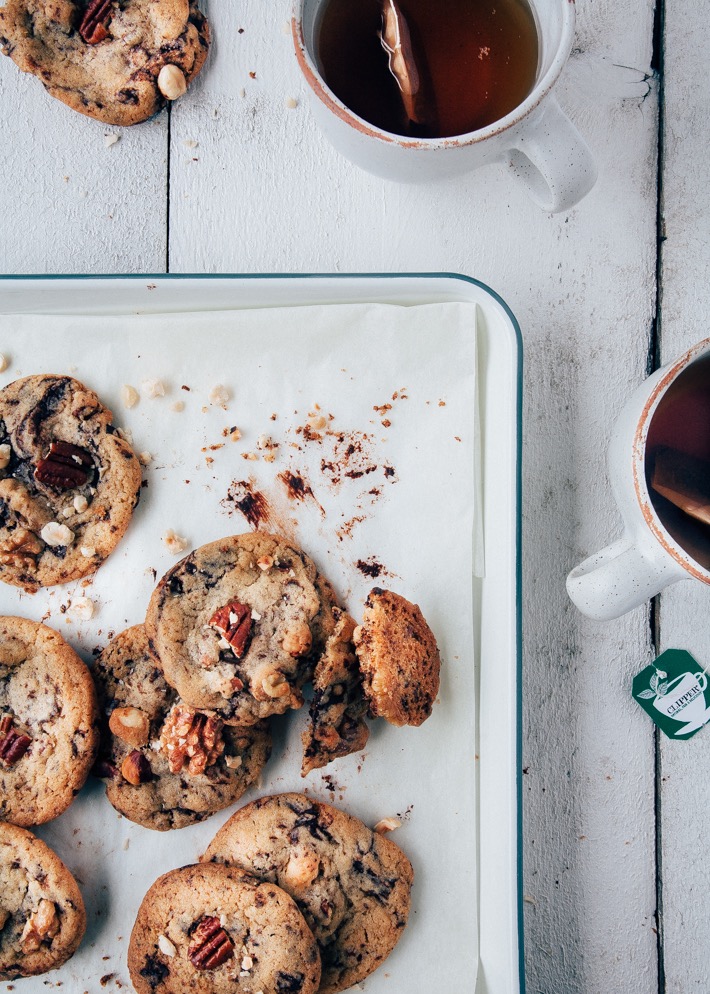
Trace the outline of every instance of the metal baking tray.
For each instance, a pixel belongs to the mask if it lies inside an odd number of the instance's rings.
[[[130,277],[0,277],[0,330],[2,315],[35,314],[51,315],[74,314],[97,316],[96,335],[101,335],[101,315],[169,314],[363,302],[404,305],[459,302],[476,304],[483,538],[487,553],[484,577],[473,576],[476,737],[467,756],[451,757],[461,772],[462,789],[472,788],[476,795],[476,825],[472,827],[476,858],[479,961],[476,984],[462,975],[458,988],[474,994],[521,994],[524,990],[521,871],[521,685],[520,494],[522,345],[518,324],[502,298],[473,278],[450,274],[359,274],[355,275],[140,276]],[[94,814],[98,805],[105,805],[106,821],[114,813],[104,801],[100,784],[89,785],[67,814],[37,830],[77,872],[98,908],[112,914],[111,901],[99,870],[95,879],[92,860],[99,850],[72,827],[83,811]],[[85,944],[96,963],[105,962],[102,984],[109,991],[128,984],[124,961],[130,922],[108,950],[101,921],[91,916]],[[24,993],[35,994],[61,982],[64,990],[81,994],[88,979],[71,970],[71,963],[53,974],[17,982]],[[130,844],[154,847],[169,866],[172,837],[139,829]],[[17,612],[33,615],[32,598],[21,595]],[[395,963],[387,978],[388,990],[401,990]],[[267,782],[261,792],[284,788]],[[204,845],[213,832],[203,824]],[[114,827],[106,831],[117,847]],[[12,350],[12,342],[0,343],[0,349]],[[3,613],[10,612],[4,598],[0,603]],[[144,891],[153,878],[141,880]]]

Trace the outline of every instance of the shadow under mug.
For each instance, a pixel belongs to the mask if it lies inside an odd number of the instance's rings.
[[[552,90],[570,54],[574,38],[575,0],[530,0],[537,24],[540,53],[535,86],[525,100],[506,116],[484,128],[460,136],[441,138],[412,138],[383,131],[350,111],[325,83],[318,60],[317,43],[320,19],[326,0],[294,0],[292,30],[297,60],[313,95],[313,115],[326,136],[340,153],[367,171],[397,181],[416,182],[454,176],[493,162],[505,162],[527,189],[533,200],[546,211],[557,212],[570,208],[587,194],[596,181],[597,169],[586,143],[560,108]]]
[[[673,537],[660,519],[650,496],[646,476],[646,445],[652,420],[662,400],[671,386],[693,363],[710,354],[710,337],[698,343],[674,362],[658,370],[638,387],[624,406],[613,430],[608,450],[608,471],[613,493],[624,522],[624,532],[621,538],[587,559],[569,573],[566,584],[569,597],[582,613],[596,620],[611,620],[646,602],[666,587],[682,578],[693,578],[710,585],[710,571],[702,565]]]

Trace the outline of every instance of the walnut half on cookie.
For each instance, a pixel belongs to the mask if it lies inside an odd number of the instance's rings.
[[[193,0],[72,0],[8,0],[0,10],[0,50],[12,58],[21,70],[37,76],[50,94],[80,113],[112,125],[126,126],[145,121],[170,101],[182,95],[203,66],[209,50],[210,36],[208,23]]]

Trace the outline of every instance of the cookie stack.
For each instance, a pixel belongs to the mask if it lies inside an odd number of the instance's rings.
[[[282,537],[257,532],[227,537],[198,548],[180,561],[161,579],[150,600],[144,625],[123,631],[98,658],[95,674],[103,719],[102,751],[98,770],[107,782],[108,799],[122,814],[146,827],[162,830],[190,825],[235,802],[257,778],[271,754],[269,719],[304,705],[303,686],[311,681],[314,689],[304,743],[302,775],[364,747],[369,733],[365,717],[383,717],[395,725],[420,724],[430,715],[439,684],[439,656],[436,642],[418,607],[396,594],[376,588],[369,595],[360,627],[337,603],[333,589],[304,552]]]
[[[182,994],[186,989],[201,992],[279,992],[336,994],[363,980],[387,958],[399,939],[408,920],[413,871],[409,860],[395,844],[339,809],[293,792],[261,798],[236,812],[214,838],[200,864],[175,870],[161,877],[149,890],[141,905],[131,937],[128,955],[129,973],[138,994]]]

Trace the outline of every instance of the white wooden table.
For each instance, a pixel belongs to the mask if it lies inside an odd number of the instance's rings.
[[[705,336],[710,292],[710,168],[706,145],[710,82],[706,69],[706,5],[700,0],[662,0],[655,27],[653,4],[639,0],[578,0],[577,45],[558,89],[561,102],[589,143],[600,167],[598,185],[577,208],[555,217],[541,213],[502,169],[491,166],[458,180],[418,187],[400,186],[368,176],[337,156],[314,128],[286,29],[290,0],[212,0],[206,5],[216,40],[208,66],[186,99],[145,125],[126,130],[105,127],[69,112],[5,59],[0,60],[0,113],[3,167],[0,188],[0,271],[7,274],[450,271],[476,276],[502,294],[521,323],[525,347],[523,502],[524,556],[524,866],[526,975],[529,994],[706,994],[710,989],[707,922],[710,911],[710,878],[701,832],[707,821],[708,731],[685,743],[665,741],[630,697],[631,677],[666,646],[687,647],[708,665],[709,590],[683,582],[662,595],[659,604],[604,625],[583,619],[566,598],[563,580],[573,564],[617,535],[620,525],[605,477],[604,450],[613,420],[627,395],[651,368]],[[104,136],[116,133],[120,141],[107,147]]]

